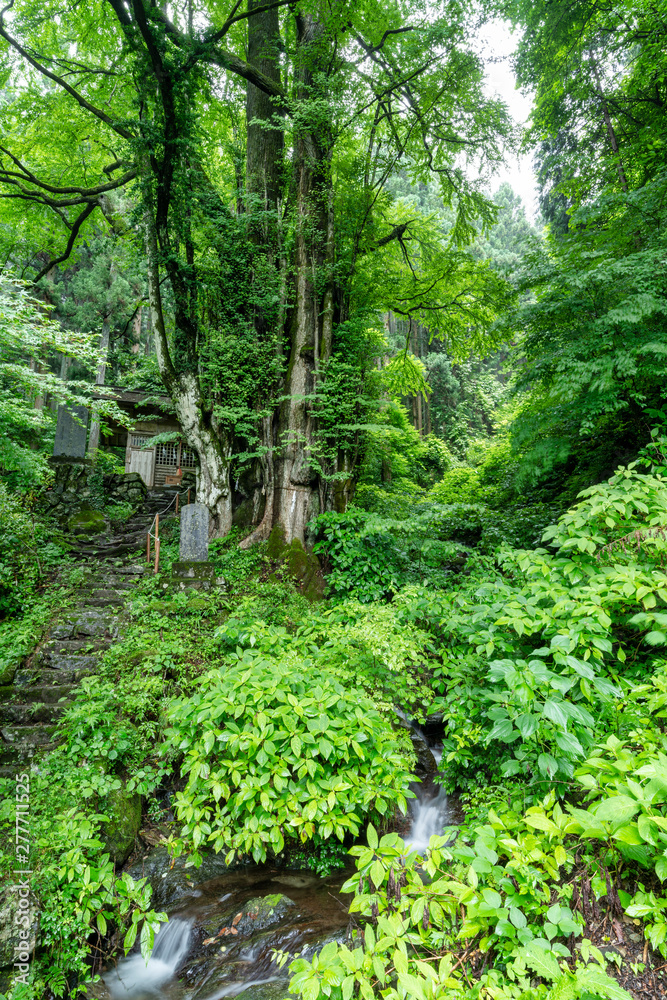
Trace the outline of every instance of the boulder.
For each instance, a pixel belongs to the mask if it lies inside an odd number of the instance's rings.
[[[283,922],[286,916],[296,905],[290,898],[280,893],[277,893],[250,899],[244,905],[218,933],[218,936],[237,936],[248,937],[258,932],[266,930]]]
[[[125,863],[134,849],[136,837],[141,825],[141,796],[137,793],[129,793],[124,787],[112,791],[108,794],[102,810],[109,818],[101,827],[101,835],[107,850],[115,864],[119,866]]]
[[[299,539],[294,538],[288,546],[285,542],[285,534],[282,525],[276,525],[271,531],[267,545],[267,555],[273,562],[283,562],[283,573],[289,576],[302,594],[311,602],[321,600],[324,596],[326,586],[318,558],[313,552],[307,550]]]
[[[284,556],[286,545],[285,532],[282,524],[276,524],[271,531],[267,543],[267,548],[266,553],[269,559],[273,561],[281,560]]]
[[[282,978],[271,979],[261,983],[255,983],[236,995],[243,1000],[293,1000],[293,996],[289,991],[289,978]]]
[[[245,939],[252,938],[261,950],[261,941],[270,949],[269,942],[274,940],[272,935],[267,936],[266,932],[290,922],[298,913],[295,902],[281,892],[252,898],[242,905],[214,912],[200,923],[204,949],[224,947],[228,958],[237,954],[238,950],[237,946]]]
[[[104,516],[100,511],[95,509],[88,504],[83,503],[73,512],[66,518],[66,526],[68,531],[75,536],[80,535],[94,535],[102,533],[106,527],[106,520]]]
[[[432,777],[438,770],[437,763],[431,750],[422,734],[412,729],[410,729],[410,735],[414,750],[417,757],[417,763],[415,769],[415,775],[422,781]]]
[[[243,866],[239,863],[228,866],[225,862],[225,854],[204,854],[201,866],[197,868],[191,865],[187,866],[187,859],[185,855],[172,859],[166,847],[157,846],[153,849],[141,860],[132,866],[129,873],[135,880],[143,877],[147,878],[153,889],[152,905],[157,909],[162,909],[173,905],[183,898],[191,895],[198,885]]]

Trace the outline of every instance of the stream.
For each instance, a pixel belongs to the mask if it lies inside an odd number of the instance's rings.
[[[353,860],[324,878],[309,870],[282,869],[273,864],[239,864],[227,868],[221,856],[207,856],[200,869],[186,868],[181,857],[173,866],[165,848],[154,848],[129,871],[135,879],[145,875],[153,887],[153,906],[168,912],[169,920],[156,935],[153,952],[147,964],[137,949],[103,972],[101,981],[88,989],[90,1000],[212,1000],[242,995],[243,1000],[279,1000],[286,995],[287,964],[280,971],[272,955],[275,949],[308,958],[330,940],[345,941],[348,935],[350,895],[341,894],[341,886],[356,871]],[[433,780],[440,760],[440,750],[419,730],[412,726],[413,741],[418,754],[417,780],[412,787],[415,792],[403,837],[408,848],[423,854],[432,836],[461,821],[460,810]]]

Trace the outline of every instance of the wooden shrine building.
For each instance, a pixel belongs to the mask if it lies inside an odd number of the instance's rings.
[[[118,453],[124,446],[125,471],[139,474],[149,488],[179,485],[182,479],[194,482],[197,465],[197,456],[183,439],[181,427],[174,415],[164,412],[171,404],[169,397],[151,395],[141,391],[128,391],[114,387],[99,387],[107,399],[111,394],[118,406],[134,419],[134,425],[131,431],[111,422],[111,435],[105,435],[104,444],[111,447]],[[151,445],[151,439],[166,434],[173,434],[172,439]]]

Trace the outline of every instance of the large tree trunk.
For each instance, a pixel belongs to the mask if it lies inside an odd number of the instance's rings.
[[[274,99],[248,82],[246,97],[247,142],[246,153],[246,187],[251,235],[256,243],[262,243],[270,253],[274,249],[278,206],[280,198],[284,137],[280,114]],[[248,20],[248,62],[277,84],[281,82],[278,55],[280,43],[278,8],[252,15]],[[248,12],[262,6],[265,0],[248,0]]]
[[[285,328],[289,344],[285,382],[281,394],[283,398],[274,420],[264,428],[266,455],[263,465],[266,506],[261,523],[243,545],[266,538],[275,524],[281,524],[288,542],[295,538],[304,540],[307,522],[318,509],[317,477],[311,465],[310,454],[315,429],[308,398],[314,390],[321,361],[330,356],[332,339],[333,289],[321,272],[323,263],[333,258],[333,211],[328,180],[328,148],[319,130],[302,125],[295,136],[294,190],[295,246],[292,264],[293,306]],[[265,127],[276,118],[275,102],[249,84],[247,104],[248,127],[247,186],[250,210],[259,200],[267,209],[261,234],[269,254],[275,245],[270,225],[271,212],[279,208],[280,177],[279,168],[282,157],[282,132]],[[274,79],[279,80],[277,57],[278,18],[274,11],[249,19],[249,61]],[[308,50],[321,31],[312,17],[297,17],[297,42],[302,58],[299,70],[298,97],[305,100],[313,97],[315,73]]]
[[[199,459],[199,468],[197,472],[197,502],[208,507],[211,517],[209,531],[210,537],[221,537],[229,533],[232,525],[232,493],[230,480],[231,443],[218,429],[209,423],[203,410],[201,394],[198,379],[193,375],[181,375],[171,392],[177,417],[188,445],[196,451]]]
[[[154,337],[157,361],[161,376],[174,404],[176,415],[188,444],[198,454],[199,466],[197,474],[197,501],[208,507],[210,514],[210,536],[214,537],[225,536],[232,527],[232,493],[230,485],[231,444],[213,423],[205,408],[198,377],[193,373],[177,373],[171,359],[164,320],[159,275],[157,236],[152,212],[149,208],[144,215],[144,223],[151,327]]]
[[[296,201],[294,277],[294,305],[289,328],[290,348],[283,402],[279,410],[277,428],[277,453],[274,458],[273,521],[282,525],[287,541],[297,538],[303,542],[308,521],[320,506],[317,475],[313,469],[310,455],[316,429],[308,397],[315,389],[321,364],[330,355],[332,342],[333,294],[331,271],[334,238],[329,156],[330,138],[327,128],[300,126],[295,137],[295,183]],[[311,53],[321,34],[321,28],[311,15],[298,15],[297,20],[297,43],[301,56],[298,90],[298,97],[305,101],[312,98],[319,84],[316,80],[318,68]]]

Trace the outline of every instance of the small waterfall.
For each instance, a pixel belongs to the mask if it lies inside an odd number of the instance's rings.
[[[134,953],[122,959],[114,970],[104,974],[103,978],[114,1000],[140,1000],[161,995],[161,987],[172,978],[187,955],[189,946],[191,922],[175,918],[162,925],[156,936],[152,954],[147,963],[140,953]]]
[[[430,772],[428,777],[412,785],[417,797],[411,804],[412,823],[409,831],[403,841],[409,851],[417,851],[419,855],[424,855],[432,835],[441,835],[446,827],[454,823],[457,810],[451,806],[443,789],[434,784],[434,775]],[[407,718],[397,708],[397,714],[404,719],[433,758],[436,768],[439,768],[443,753],[442,747],[434,745],[419,726]]]
[[[435,795],[419,797],[414,801],[412,825],[405,839],[406,847],[411,851],[417,851],[420,855],[424,854],[429,845],[430,836],[441,835],[454,818],[453,810],[449,806],[448,797],[441,787]]]

